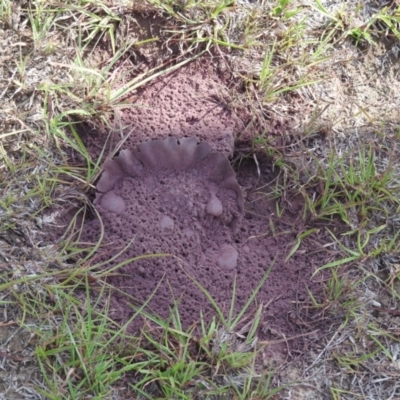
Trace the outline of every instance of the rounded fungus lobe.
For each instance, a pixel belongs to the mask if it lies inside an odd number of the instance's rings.
[[[125,202],[120,196],[116,195],[113,191],[109,191],[104,195],[102,197],[100,203],[103,208],[114,213],[118,214],[122,213],[125,209],[126,207]]]
[[[96,186],[97,191],[104,193],[112,189],[118,180],[124,177],[124,173],[121,169],[117,161],[107,159],[103,166],[103,171],[101,177],[98,182]]]
[[[219,254],[218,252],[217,265],[221,268],[227,270],[232,270],[236,268],[238,259],[238,251],[232,246],[228,244],[223,244],[220,249]]]

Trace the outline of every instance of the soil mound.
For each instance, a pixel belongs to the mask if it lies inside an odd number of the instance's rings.
[[[113,256],[126,247],[122,254],[107,265],[126,264],[118,269],[118,275],[109,278],[109,283],[133,297],[141,304],[151,298],[148,307],[163,318],[168,317],[174,301],[178,301],[183,326],[187,327],[199,320],[201,311],[208,321],[215,313],[209,301],[192,280],[197,281],[209,292],[221,309],[228,311],[236,278],[235,312],[239,312],[261,280],[274,259],[276,263],[268,279],[258,294],[258,301],[269,305],[262,317],[263,329],[262,337],[268,337],[271,328],[287,335],[296,335],[305,328],[289,321],[288,314],[299,311],[295,307],[299,294],[303,301],[313,284],[309,279],[314,267],[303,256],[284,262],[291,236],[284,234],[277,238],[267,233],[273,205],[262,194],[252,193],[248,203],[245,202],[234,172],[225,156],[211,151],[210,145],[192,138],[149,141],[130,150],[124,150],[113,160],[108,160],[97,186],[96,205],[104,226],[104,245],[113,247]],[[125,295],[116,293],[113,298],[114,318],[125,321],[134,314]],[[100,222],[95,220],[86,224],[82,240],[96,242],[100,234]],[[136,330],[142,325],[138,319],[129,329]],[[149,254],[156,256],[132,261],[130,259]],[[107,261],[112,257],[105,251],[100,261]],[[241,185],[248,184],[252,179],[245,179]]]
[[[114,248],[123,249],[133,239],[132,244],[114,263],[125,261],[143,254],[171,254],[171,256],[162,256],[133,262],[119,269],[120,276],[110,279],[113,285],[128,292],[142,302],[148,299],[158,284],[163,281],[149,306],[165,318],[173,304],[173,298],[182,300],[182,317],[186,326],[199,318],[199,311],[204,309],[206,299],[191,281],[189,276],[203,282],[212,282],[218,286],[219,300],[230,300],[229,291],[237,266],[239,252],[233,238],[243,211],[243,196],[229,162],[223,154],[211,152],[210,146],[205,143],[198,144],[195,138],[177,139],[169,138],[163,141],[157,140],[140,145],[132,151],[124,150],[114,159],[106,162],[102,176],[97,185],[97,193],[95,203],[103,220],[106,241],[113,244]],[[86,225],[84,240],[95,242],[99,237],[99,221],[93,221]]]
[[[136,93],[131,107],[120,111],[121,130],[113,133],[107,149],[112,154],[116,148],[122,149],[117,157],[106,162],[103,174],[97,186],[96,204],[105,228],[103,243],[96,256],[96,261],[102,261],[111,266],[124,263],[108,281],[122,292],[115,291],[112,298],[112,314],[114,319],[123,322],[133,315],[131,304],[136,299],[140,305],[152,296],[148,305],[152,311],[165,319],[169,314],[175,299],[179,304],[183,325],[187,327],[200,318],[201,311],[208,321],[216,313],[209,301],[192,281],[197,280],[211,295],[227,316],[235,285],[235,314],[241,310],[274,260],[274,265],[266,282],[258,293],[257,301],[266,305],[261,320],[260,339],[302,338],[291,341],[291,349],[304,349],[302,334],[322,328],[321,323],[317,327],[309,299],[309,290],[317,300],[322,292],[322,284],[311,280],[312,273],[325,262],[323,252],[319,258],[314,248],[308,249],[305,240],[300,251],[289,260],[285,260],[299,230],[295,226],[300,212],[284,212],[282,216],[276,216],[276,204],[269,196],[271,182],[277,179],[261,161],[259,166],[245,160],[241,164],[236,176],[226,158],[234,151],[234,136],[245,121],[241,121],[233,114],[224,100],[224,86],[215,69],[200,62],[182,68],[176,72],[156,80]],[[95,131],[81,133],[92,159],[96,159],[104,146],[106,134]],[[87,224],[82,239],[86,242],[97,242],[100,234],[100,222],[95,220]],[[170,254],[132,261],[131,259],[148,254]],[[129,327],[133,332],[142,327],[142,321],[137,320]],[[122,254],[110,261],[120,250]],[[314,252],[308,257],[308,250]]]

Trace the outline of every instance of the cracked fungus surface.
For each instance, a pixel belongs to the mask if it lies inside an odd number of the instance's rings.
[[[283,246],[275,239],[264,235],[271,212],[264,196],[251,200],[248,211],[244,212],[244,200],[234,172],[224,155],[212,152],[206,143],[197,144],[197,139],[170,139],[146,142],[132,151],[124,150],[119,156],[105,164],[103,175],[98,183],[95,204],[101,216],[104,227],[104,240],[99,255],[101,261],[106,261],[123,249],[128,246],[117,258],[107,265],[111,267],[138,256],[152,254],[156,256],[128,262],[118,269],[118,274],[110,277],[108,282],[143,303],[153,296],[149,303],[150,310],[164,318],[168,317],[175,298],[178,302],[183,325],[187,327],[199,320],[201,311],[208,321],[215,313],[210,303],[198,287],[193,283],[193,279],[202,285],[226,313],[229,309],[235,277],[237,278],[235,311],[239,312],[261,280],[274,258],[277,262],[267,281],[258,294],[258,300],[265,304],[272,299],[276,300],[273,305],[274,313],[263,315],[266,328],[269,317],[280,324],[280,330],[289,335],[298,331],[287,322],[287,315],[299,290],[299,281],[308,278],[311,266],[299,258],[293,262],[284,262],[285,253],[278,255]],[[124,321],[134,314],[128,303],[133,301],[120,293],[113,293],[113,318]],[[85,224],[83,241],[97,242],[100,234],[100,220],[94,220]],[[128,329],[138,330],[142,322],[137,318]],[[306,286],[302,287],[305,295]]]

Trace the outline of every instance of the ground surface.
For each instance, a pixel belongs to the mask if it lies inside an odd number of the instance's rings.
[[[138,2],[128,6],[122,2],[74,3],[47,9],[37,1],[0,4],[1,20],[0,154],[1,202],[0,255],[3,319],[0,329],[0,394],[6,399],[77,398],[142,398],[128,383],[142,379],[129,371],[105,390],[91,373],[100,362],[85,346],[113,335],[110,330],[97,337],[87,321],[80,326],[81,316],[90,316],[90,301],[82,276],[88,273],[89,287],[97,294],[103,281],[118,291],[99,297],[96,307],[103,306],[110,297],[110,319],[126,325],[126,333],[137,332],[146,317],[129,322],[135,313],[129,304],[145,301],[162,278],[168,277],[148,305],[167,320],[172,293],[182,297],[180,312],[184,330],[194,321],[202,308],[209,323],[214,309],[199,288],[193,286],[174,258],[141,260],[117,266],[128,259],[148,253],[171,253],[187,266],[186,271],[208,291],[224,313],[228,313],[236,275],[234,315],[240,311],[274,259],[274,266],[247,313],[252,314],[263,304],[256,337],[262,347],[255,370],[273,371],[271,387],[287,386],[275,396],[283,399],[398,398],[399,348],[399,184],[399,35],[394,20],[375,16],[387,9],[398,18],[399,6],[395,1],[370,1],[360,4],[306,0],[289,2],[231,2],[219,13],[217,5],[179,8],[178,2]],[[104,160],[151,139],[195,137],[229,158],[244,197],[244,209],[241,213],[227,191],[210,189],[210,182],[194,170],[177,174],[148,172],[142,181],[127,177],[118,191],[131,213],[116,218],[92,203]],[[210,216],[205,210],[210,194],[220,199],[227,215]],[[103,245],[80,254],[82,243],[95,242],[101,235]],[[165,391],[146,383],[153,397],[169,398]],[[110,261],[133,237],[137,238],[129,250]],[[229,225],[234,214],[242,214],[236,230]],[[70,326],[81,327],[82,343],[71,332]],[[64,354],[76,342],[77,353]],[[187,201],[174,208],[178,197]],[[121,355],[117,370],[125,363]],[[248,393],[239,398],[255,398]]]
[[[206,212],[211,182],[197,170],[185,174],[154,172],[150,169],[144,177],[126,178],[117,191],[126,204],[127,210],[116,216],[114,212],[100,210],[103,220],[106,246],[100,260],[104,262],[110,257],[106,247],[115,246],[122,249],[135,237],[134,242],[124,254],[113,261],[113,266],[139,255],[151,253],[171,254],[179,259],[137,261],[120,268],[121,277],[111,278],[110,283],[142,301],[148,299],[164,277],[164,282],[148,305],[165,319],[173,302],[170,291],[177,300],[182,297],[180,311],[183,323],[186,328],[198,319],[199,308],[207,315],[207,321],[214,315],[212,306],[185,274],[195,278],[211,295],[224,310],[228,312],[235,276],[237,280],[235,314],[240,311],[272,263],[272,270],[256,301],[270,305],[261,321],[264,326],[260,339],[277,339],[270,332],[278,332],[288,338],[311,332],[315,335],[324,324],[319,326],[310,322],[311,305],[305,301],[309,289],[319,299],[322,294],[321,277],[310,279],[317,266],[323,264],[326,255],[321,247],[319,256],[315,253],[308,259],[306,249],[289,260],[285,260],[295,237],[290,226],[300,221],[298,213],[303,205],[293,203],[283,218],[275,218],[276,205],[271,193],[259,189],[268,186],[278,174],[264,172],[258,180],[255,165],[248,161],[237,167],[238,180],[245,192],[245,214],[234,231],[229,226],[234,215],[238,214],[228,194],[220,188],[216,196],[224,203],[224,213],[217,217]],[[135,106],[121,116],[124,126],[130,126],[120,137],[125,140],[122,149],[134,149],[136,144],[152,139],[189,136],[210,143],[212,150],[234,155],[233,132],[241,130],[238,118],[229,109],[227,105],[218,103],[216,84],[222,85],[217,72],[206,66],[210,63],[205,61],[179,70],[153,84],[139,93]],[[231,268],[219,267],[218,261],[226,246],[238,252],[236,265]],[[95,159],[106,138],[98,134],[85,137],[90,155]],[[125,321],[132,316],[133,311],[121,297],[114,306],[115,317]],[[96,243],[100,236],[100,223],[96,220],[89,224],[82,241]],[[174,226],[164,228],[159,225],[163,218],[173,219]],[[303,316],[307,320],[295,325],[289,318],[301,320]],[[275,232],[271,232],[271,223],[275,224]]]

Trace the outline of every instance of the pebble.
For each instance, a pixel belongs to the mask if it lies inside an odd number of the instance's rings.
[[[214,195],[215,196],[212,196],[210,201],[208,202],[206,210],[208,214],[215,216],[219,217],[218,216],[222,215],[223,210],[223,206],[221,201]]]
[[[125,202],[120,196],[116,195],[113,191],[108,191],[101,199],[101,206],[105,209],[117,214],[121,213],[125,210],[126,206]]]
[[[238,256],[238,251],[232,246],[227,244],[223,244],[220,249],[217,261],[217,265],[221,268],[228,270],[232,270],[236,268],[237,264]]]
[[[174,221],[169,217],[164,215],[164,216],[161,217],[159,224],[162,229],[173,229],[174,227]]]

